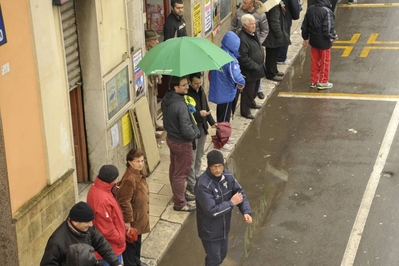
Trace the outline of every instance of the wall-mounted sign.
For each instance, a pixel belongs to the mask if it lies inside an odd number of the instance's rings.
[[[7,41],[5,27],[3,19],[2,11],[1,6],[0,4],[0,46],[6,43],[7,43]]]
[[[70,1],[71,0],[53,0],[53,5],[60,6],[61,6],[66,3]]]

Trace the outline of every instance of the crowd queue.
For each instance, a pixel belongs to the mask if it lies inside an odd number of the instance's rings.
[[[244,191],[231,172],[226,169],[223,154],[217,150],[213,150],[207,154],[207,167],[205,172],[200,171],[206,137],[209,132],[209,127],[218,128],[218,123],[229,122],[239,98],[241,116],[250,119],[255,119],[250,110],[262,108],[254,102],[256,97],[265,98],[260,83],[262,78],[278,81],[282,80],[284,73],[278,71],[278,65],[291,63],[287,56],[292,20],[297,20],[302,9],[299,0],[283,0],[269,10],[265,9],[264,1],[244,0],[232,19],[231,29],[222,39],[222,49],[235,59],[218,70],[209,71],[209,100],[217,104],[216,121],[213,117],[202,85],[203,77],[202,73],[193,73],[186,77],[163,77],[159,75],[151,75],[147,77],[150,111],[156,137],[159,137],[157,131],[167,131],[166,142],[170,150],[169,178],[173,195],[173,209],[177,211],[192,212],[196,210],[198,233],[206,253],[205,265],[210,266],[220,265],[226,257],[228,248],[228,238],[232,209],[237,206],[248,225],[252,223],[251,208]],[[143,172],[145,165],[145,153],[137,149],[131,149],[126,156],[126,169],[120,181],[115,183],[120,171],[113,165],[103,165],[87,195],[87,203],[79,202],[72,207],[68,217],[54,232],[49,239],[40,266],[81,265],[104,265],[147,266],[141,259],[141,246],[142,234],[150,232],[149,215],[149,189]],[[303,46],[311,45],[311,87],[319,89],[333,88],[329,78],[330,52],[332,44],[337,38],[334,28],[334,15],[333,10],[337,1],[317,0],[309,6],[302,25]],[[186,25],[183,16],[183,0],[171,0],[171,11],[164,25],[164,39],[186,36]],[[168,79],[169,89],[162,100],[163,126],[157,125],[157,86]],[[146,47],[148,51],[158,44],[159,35],[154,29],[145,30]],[[223,149],[231,150],[227,143]]]

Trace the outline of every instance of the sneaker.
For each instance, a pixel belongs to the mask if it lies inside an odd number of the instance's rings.
[[[227,144],[226,144],[219,150],[224,151],[232,151],[233,147],[231,145]]]
[[[188,204],[187,205],[182,207],[182,208],[173,207],[174,210],[177,211],[192,212],[196,210],[196,206],[195,206]]]
[[[186,193],[185,192],[185,197],[186,201],[195,201],[195,196],[194,195],[190,195]]]
[[[235,142],[235,138],[230,137],[227,143],[228,144],[234,144]]]
[[[333,83],[327,82],[325,83],[317,83],[316,87],[320,90],[329,89],[333,88]]]
[[[317,83],[311,83],[310,88],[314,89],[315,88],[317,87]]]
[[[278,65],[289,65],[294,61],[290,59],[286,59],[284,62],[277,62]]]

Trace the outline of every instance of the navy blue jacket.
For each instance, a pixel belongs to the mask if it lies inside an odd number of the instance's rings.
[[[241,186],[233,176],[232,173],[225,169],[221,177],[215,177],[210,171],[208,167],[205,172],[200,176],[196,184],[195,191],[197,211],[196,209],[197,221],[197,226],[199,238],[206,241],[214,241],[223,239],[227,239],[230,228],[231,215],[234,205],[230,200],[234,194],[238,192],[242,193],[243,198],[243,202],[237,206],[242,214],[251,214],[251,207]]]

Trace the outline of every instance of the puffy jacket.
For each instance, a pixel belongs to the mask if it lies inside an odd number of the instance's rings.
[[[264,61],[264,50],[260,43],[258,38],[256,32],[252,34],[248,33],[246,30],[242,30],[239,34],[240,41],[241,41],[239,50],[240,56],[238,59],[242,73],[245,78],[246,82],[254,82],[264,77],[265,76]]]
[[[184,19],[183,16],[177,16],[172,11],[166,19],[165,22],[163,29],[164,37],[164,41],[165,41],[172,38],[179,37],[187,36],[186,28],[186,24]]]
[[[242,214],[251,214],[251,207],[241,186],[228,170],[225,169],[221,177],[215,177],[210,171],[208,167],[205,172],[200,176],[196,184],[195,191],[197,211],[196,209],[198,235],[200,239],[208,241],[227,239],[230,228],[231,215],[234,205],[230,200],[232,196],[238,192],[242,193],[243,197],[242,203],[237,206]]]
[[[97,229],[105,238],[111,246],[114,252],[119,256],[126,249],[125,234],[125,226],[121,209],[118,203],[111,192],[111,190],[114,184],[108,183],[96,178],[93,185],[89,190],[87,196],[87,202],[94,211],[95,215],[93,222],[94,225]],[[96,253],[97,259],[102,259],[100,255]]]
[[[238,36],[234,33],[232,31],[228,31],[224,36],[222,40],[222,44],[221,48],[234,58],[235,60],[225,65],[219,70],[213,70],[209,72],[209,77],[210,81],[209,86],[209,101],[218,104],[228,103],[233,101],[236,95],[237,91],[237,85],[241,85],[245,86],[245,80],[241,73],[240,66],[237,59],[240,55],[238,51],[240,46],[240,40]]]
[[[83,243],[91,245],[111,266],[116,266],[120,265],[117,257],[109,244],[103,236],[94,227],[90,227],[88,231],[83,233],[78,231],[72,227],[68,220],[67,220],[58,227],[50,237],[48,241],[41,261],[39,266],[62,266],[66,264],[66,252],[71,244]]]
[[[330,4],[329,0],[317,0],[316,4],[308,8],[306,15],[302,24],[302,38],[305,40],[309,40],[310,45],[315,48],[323,50],[330,49],[334,43],[330,40],[333,40],[337,38],[337,36],[334,29],[335,25],[335,18],[333,12],[329,9]]]
[[[237,10],[232,19],[231,26],[231,30],[237,34],[237,36],[242,29],[241,17],[246,14],[250,14],[254,16],[256,21],[256,31],[258,34],[258,38],[259,36],[260,43],[263,43],[267,36],[269,31],[269,27],[266,15],[265,13],[266,9],[261,1],[255,1],[254,9],[250,12],[241,8],[237,9]]]
[[[192,97],[195,101],[196,103],[195,108],[196,110],[194,114],[193,114],[198,127],[199,128],[203,128],[205,133],[208,134],[208,122],[211,126],[215,124],[215,121],[212,115],[213,114],[210,114],[204,117],[201,116],[200,111],[203,110],[209,111],[210,110],[207,99],[202,86],[198,89],[198,91],[194,90],[190,85],[187,95]]]
[[[183,143],[191,142],[192,141],[200,136],[200,132],[197,126],[194,121],[184,100],[184,96],[177,93],[175,91],[169,90],[165,95],[163,99],[161,104],[161,108],[163,113],[164,127],[167,132],[167,137],[174,142]]]
[[[276,5],[271,9],[267,12],[267,16],[269,25],[269,33],[263,45],[268,48],[275,48],[285,46],[291,44],[290,37],[289,33],[286,30],[286,25],[284,12],[281,7],[281,5]]]

